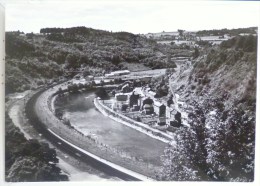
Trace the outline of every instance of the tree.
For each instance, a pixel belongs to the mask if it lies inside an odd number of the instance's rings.
[[[108,99],[109,98],[108,94],[105,89],[106,88],[101,87],[97,89],[95,93],[97,97],[99,97],[103,100],[104,99]]]
[[[197,180],[236,181],[253,181],[254,177],[254,172],[255,122],[254,111],[244,111],[245,107],[240,107],[232,108],[229,110],[224,110],[224,98],[220,98],[216,99],[207,99],[201,103],[193,102],[193,111],[188,114],[188,123],[190,124],[190,128],[181,128],[176,131],[174,140],[175,144],[167,148],[164,154],[163,159],[164,169],[160,172],[159,177],[163,180],[189,180],[193,178]]]
[[[179,29],[178,30],[179,36],[183,36],[183,34],[185,30]]]
[[[100,80],[100,85],[102,86],[106,85],[105,84],[104,80]]]
[[[245,37],[241,36],[237,38],[237,40],[236,47],[242,49],[243,49],[245,41]]]
[[[189,133],[187,128],[181,128],[177,130],[174,136],[174,140],[172,141],[176,142],[172,145],[169,145],[164,152],[164,155],[162,156],[163,168],[157,175],[158,179],[164,181],[173,181],[171,180],[178,181],[196,181],[201,180],[201,176],[200,178],[199,173],[200,172],[199,168],[195,166],[195,161],[194,157],[196,154],[196,148],[195,137],[193,133]]]
[[[35,51],[35,49],[33,45],[25,40],[23,40],[20,38],[12,34],[8,33],[6,35],[6,46],[5,44],[6,49],[6,53],[8,56],[17,57],[22,57],[30,55],[31,53]]]
[[[156,93],[154,97],[156,98],[160,98],[164,96],[167,96],[168,94],[168,87],[165,85],[158,87],[156,91]]]
[[[257,46],[257,38],[252,35],[250,35],[245,38],[245,39],[243,48],[245,52],[252,52],[256,50]]]
[[[6,113],[6,129],[5,152],[5,169],[6,181],[14,182],[29,181],[68,181],[68,176],[61,174],[61,169],[56,166],[56,163],[58,163],[58,159],[55,150],[49,147],[48,143],[41,143],[37,140],[33,139],[28,141],[19,130],[17,127],[15,127],[8,115]]]
[[[78,58],[78,63],[81,64],[88,64],[90,61],[87,55],[86,54],[84,55],[80,55],[79,60]],[[87,72],[87,71],[86,70],[86,72]],[[88,73],[88,75],[89,75],[89,74]]]
[[[174,103],[173,100],[173,95],[171,94],[167,101],[167,106],[170,107],[170,105]]]
[[[70,68],[75,69],[80,67],[80,65],[78,61],[78,57],[76,55],[72,54],[68,54],[65,61],[66,67],[68,69]]]
[[[246,112],[240,108],[236,108],[222,113],[216,110],[216,112],[210,116],[207,122],[208,128],[208,132],[209,136],[207,144],[207,148],[210,153],[207,159],[207,161],[211,169],[212,174],[220,179],[221,178],[226,178],[227,180],[238,181],[254,181],[254,159],[255,119],[254,117],[250,118]]]
[[[71,86],[71,91],[74,93],[78,92],[79,86],[75,83],[71,85],[72,87]]]
[[[200,54],[200,53],[197,47],[195,47],[193,54],[193,59],[196,59]]]
[[[111,62],[115,65],[117,66],[120,62],[120,57],[117,55],[113,55],[111,58]]]
[[[10,169],[8,174],[6,178],[7,181],[14,182],[38,181],[68,181],[68,177],[65,175],[61,174],[61,169],[57,167],[54,165],[48,164],[38,160],[37,158],[33,157],[18,157]]]

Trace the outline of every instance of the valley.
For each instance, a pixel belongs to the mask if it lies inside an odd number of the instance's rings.
[[[234,29],[229,30],[189,32],[185,31],[181,32],[141,35],[124,32],[111,32],[83,27],[63,28],[44,28],[38,33],[6,32],[6,110],[12,121],[21,131],[27,140],[34,139],[50,141],[52,148],[58,149],[58,155],[69,149],[76,152],[70,158],[70,162],[83,161],[90,174],[102,175],[97,179],[127,180],[190,181],[254,181],[254,163],[256,100],[257,28]],[[19,99],[16,105],[10,106],[19,92],[25,96]],[[11,181],[14,167],[10,166],[10,170],[6,169],[6,174]],[[11,152],[7,157],[17,158],[15,152]],[[77,169],[75,162],[62,168],[72,166]],[[48,130],[43,134],[37,134],[41,130]],[[108,174],[109,169],[113,169],[112,174]],[[19,114],[19,118],[13,114]]]

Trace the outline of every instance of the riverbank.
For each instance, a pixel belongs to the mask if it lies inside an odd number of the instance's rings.
[[[83,149],[88,151],[93,154],[97,155],[98,157],[102,158],[133,171],[151,178],[155,178],[155,170],[159,170],[162,166],[147,162],[143,161],[140,157],[133,157],[125,156],[123,153],[121,154],[113,150],[113,148],[109,148],[104,144],[94,140],[78,132],[74,129],[72,129],[62,123],[62,121],[55,117],[49,106],[52,101],[51,100],[60,87],[64,90],[66,87],[66,83],[58,85],[42,93],[36,101],[35,110],[39,119],[45,124],[47,128],[49,128],[53,131],[58,135],[65,139],[69,142]]]
[[[122,124],[132,128],[149,136],[152,138],[156,139],[168,144],[173,140],[173,137],[168,134],[158,130],[150,127],[145,124],[136,121],[123,115],[118,113],[114,111],[110,108],[103,104],[101,100],[98,100],[97,98],[95,99],[94,100],[94,104],[97,109],[104,115]]]

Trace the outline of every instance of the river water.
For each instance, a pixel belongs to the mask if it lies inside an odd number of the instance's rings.
[[[57,103],[55,103],[55,107],[59,107],[63,112],[65,117],[69,119],[72,125],[78,130],[87,135],[91,135],[93,137],[98,141],[111,147],[124,152],[131,156],[143,159],[143,161],[151,163],[158,165],[161,165],[160,157],[163,153],[164,149],[168,145],[160,141],[152,138],[142,133],[124,125],[113,120],[105,116],[98,111],[93,104],[93,100],[95,96],[94,93],[80,93],[76,94],[67,96]]]

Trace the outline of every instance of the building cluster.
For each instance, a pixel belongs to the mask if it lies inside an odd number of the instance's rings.
[[[129,92],[123,93],[125,92],[116,93],[112,104],[112,108],[114,111],[118,111],[128,113],[133,113],[138,112],[142,113],[147,117],[151,116],[156,119],[158,125],[166,125],[166,124],[178,127],[179,126],[180,126],[181,121],[176,120],[176,114],[178,114],[176,110],[169,106],[167,106],[167,103],[163,103],[159,101],[154,98],[155,93],[149,90],[149,88],[144,88],[138,87]]]

